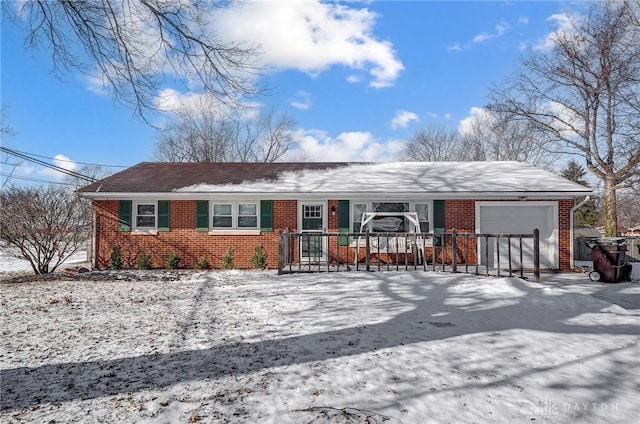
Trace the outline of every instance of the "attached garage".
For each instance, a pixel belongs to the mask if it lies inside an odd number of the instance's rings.
[[[540,232],[540,267],[548,269],[559,269],[558,242],[558,202],[535,202],[523,201],[521,202],[476,202],[476,232],[485,234],[489,233],[508,234],[532,234],[536,227]],[[487,264],[485,246],[479,245],[479,256],[480,264],[494,267],[498,261],[502,266],[508,267],[508,240],[491,238],[488,247],[489,264]],[[533,239],[522,239],[524,252],[533,252]],[[533,267],[533,255],[525,255],[523,262],[524,267]],[[519,243],[519,239],[511,239],[512,247],[515,251]],[[519,257],[512,258],[512,266],[519,266]]]

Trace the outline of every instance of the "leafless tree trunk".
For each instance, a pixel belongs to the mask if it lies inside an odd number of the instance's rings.
[[[9,254],[17,258],[28,260],[36,274],[44,274],[55,271],[62,262],[85,244],[89,236],[91,221],[90,209],[87,202],[84,202],[69,189],[51,186],[36,187],[11,187],[0,194],[2,208],[0,208],[0,239],[7,244]]]
[[[252,81],[260,70],[255,61],[257,50],[252,46],[237,44],[224,44],[217,39],[211,11],[220,5],[213,1],[124,0],[120,1],[104,0],[72,1],[27,0],[19,2],[3,2],[3,16],[12,16],[15,23],[25,29],[27,43],[33,47],[42,45],[51,52],[54,69],[58,75],[73,69],[93,77],[99,90],[108,91],[120,102],[133,108],[135,112],[144,118],[145,112],[156,108],[155,100],[161,85],[170,82],[188,88],[196,83],[212,96],[224,103],[234,103],[244,95],[257,93]]]
[[[256,117],[248,113],[221,113],[202,104],[202,108],[191,108],[178,111],[175,120],[166,128],[160,132],[155,151],[156,158],[161,161],[194,162],[275,162],[296,146],[292,133],[295,122],[288,114],[277,114],[274,110],[260,111]]]
[[[571,30],[556,31],[552,51],[535,53],[523,61],[524,70],[515,75],[507,88],[493,89],[491,110],[507,113],[527,121],[538,134],[543,134],[558,153],[580,154],[584,159],[588,170],[603,182],[603,223],[606,236],[615,236],[617,231],[616,190],[626,182],[637,177],[640,160],[640,7],[637,2],[611,2],[593,3],[587,16],[573,17]]]

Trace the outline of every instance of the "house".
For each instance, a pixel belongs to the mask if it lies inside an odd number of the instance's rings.
[[[628,228],[624,232],[620,233],[624,236],[634,237],[635,236],[640,236],[640,225],[636,225],[636,226]]]
[[[220,267],[229,246],[235,249],[234,266],[241,268],[250,266],[250,259],[259,244],[264,246],[270,268],[276,266],[279,229],[303,232],[358,232],[364,212],[415,212],[420,224],[419,232],[439,232],[514,233],[531,234],[536,227],[540,230],[541,264],[544,268],[567,270],[571,267],[572,211],[575,198],[593,194],[589,189],[547,171],[520,162],[416,162],[360,163],[157,163],[144,162],[80,189],[78,194],[92,201],[95,225],[93,239],[93,265],[98,268],[108,267],[113,246],[120,244],[126,265],[133,266],[137,256],[144,252],[152,255],[154,266],[163,267],[165,258],[174,251],[182,257],[182,266],[191,266],[203,256],[215,267]],[[327,256],[329,247],[320,245],[319,249]],[[397,231],[408,230],[399,224]]]

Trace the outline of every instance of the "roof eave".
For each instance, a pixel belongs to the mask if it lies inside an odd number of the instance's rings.
[[[497,192],[493,191],[427,192],[404,191],[390,193],[381,191],[353,192],[250,192],[207,191],[199,192],[80,192],[79,196],[92,200],[148,199],[185,200],[200,200],[213,197],[229,199],[254,198],[280,200],[317,198],[324,199],[336,199],[365,200],[383,197],[388,199],[426,198],[443,200],[454,199],[510,199],[517,198],[521,200],[529,200],[575,198],[593,195],[593,192],[573,191],[547,191],[533,192],[527,191]]]

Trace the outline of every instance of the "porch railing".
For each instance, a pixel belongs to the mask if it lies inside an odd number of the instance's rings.
[[[540,274],[540,249],[539,230],[535,229],[532,234],[470,233],[460,233],[454,230],[448,233],[352,233],[304,232],[279,231],[278,266],[278,273],[325,272],[343,271],[404,270],[416,270],[472,273],[477,275],[518,276],[525,279],[525,272],[529,273],[533,272],[534,281],[539,282]]]

